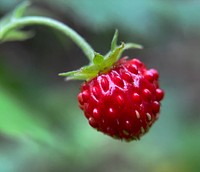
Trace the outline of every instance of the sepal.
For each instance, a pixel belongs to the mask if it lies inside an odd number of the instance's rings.
[[[121,45],[116,47],[115,42],[117,38],[117,32],[115,32],[115,36],[114,37],[111,45],[111,49],[114,48],[114,49],[107,53],[108,54],[104,56],[98,53],[95,53],[95,55],[92,61],[92,63],[79,69],[79,70],[72,71],[70,72],[60,73],[59,76],[63,76],[66,77],[66,80],[86,80],[86,81],[90,80],[98,75],[106,72],[111,69],[114,65],[119,59],[124,50],[126,50],[132,48],[142,48],[142,46],[138,44],[128,43],[129,44],[121,43]],[[115,45],[115,49],[114,47]]]

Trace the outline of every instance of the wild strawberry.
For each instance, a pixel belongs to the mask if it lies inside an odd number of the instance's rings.
[[[23,18],[22,16],[29,3],[25,2],[18,6],[10,15],[5,17],[6,21],[2,20],[3,24],[0,34],[0,41],[21,40],[29,38],[32,34],[23,33],[19,28],[32,24],[39,24],[48,26],[58,30],[71,38],[83,51],[90,61],[89,65],[82,68],[76,71],[61,73],[60,76],[66,76],[68,80],[71,79],[75,79],[86,80],[81,87],[81,91],[78,96],[78,100],[80,107],[84,112],[86,117],[88,120],[90,125],[100,131],[115,138],[123,139],[127,141],[139,139],[143,135],[146,133],[159,116],[160,106],[160,101],[163,99],[164,93],[159,87],[158,78],[159,77],[158,72],[154,69],[147,70],[144,64],[140,61],[136,59],[130,60],[123,58],[119,60],[123,51],[130,48],[143,48],[140,45],[132,43],[127,44],[123,43],[119,46],[117,46],[117,41],[118,31],[115,32],[111,45],[111,50],[104,56],[98,53],[96,53],[86,41],[72,29],[64,24],[50,18],[44,17],[27,17]]]
[[[105,57],[97,53],[96,52],[91,64],[78,70],[61,74],[63,76],[67,76],[67,79],[82,79],[86,80],[82,85],[78,98],[79,106],[83,111],[90,125],[94,128],[114,138],[128,141],[140,139],[141,136],[148,132],[150,128],[159,117],[160,107],[160,102],[163,98],[164,94],[163,90],[159,86],[158,80],[159,76],[157,70],[153,69],[147,70],[146,66],[138,59],[127,60],[126,57],[119,59],[120,56],[125,49],[134,47],[141,48],[137,45],[133,44],[126,44],[122,43],[121,46],[116,46],[116,33],[112,42],[111,50]]]
[[[147,70],[144,64],[137,59],[129,60],[123,59],[116,63],[113,68],[105,73],[101,74],[89,81],[84,83],[81,88],[81,91],[78,96],[78,99],[80,107],[84,112],[86,117],[88,120],[90,125],[100,131],[115,138],[124,139],[128,141],[134,139],[138,139],[147,132],[154,122],[157,120],[160,109],[160,100],[164,97],[164,92],[159,88],[158,79],[158,72],[154,69]]]

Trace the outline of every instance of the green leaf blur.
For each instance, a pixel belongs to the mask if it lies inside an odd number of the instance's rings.
[[[54,30],[38,26],[25,27],[24,32],[34,31],[35,35],[30,39],[20,42],[16,41],[0,44],[0,172],[74,172],[80,172],[84,171],[91,172],[141,172],[145,171],[152,172],[166,172],[170,171],[181,172],[200,172],[200,108],[199,104],[200,100],[200,80],[199,76],[200,62],[200,51],[199,47],[200,41],[200,0],[189,1],[135,0],[86,0],[82,1],[78,0],[32,0],[32,7],[27,11],[28,15],[38,14],[55,18],[71,26],[87,40],[98,53],[105,54],[110,50],[110,41],[116,28],[120,31],[118,42],[136,42],[144,46],[143,50],[132,49],[127,51],[122,54],[131,58],[137,57],[146,64],[148,68],[155,68],[159,71],[161,87],[165,90],[166,96],[162,104],[160,117],[148,134],[142,137],[140,141],[127,143],[115,140],[92,129],[88,124],[83,113],[78,107],[77,98],[81,82],[77,81],[64,82],[63,78],[58,76],[59,72],[75,70],[89,63],[82,52],[71,40]],[[6,14],[22,1],[10,0],[0,0],[0,18]],[[101,57],[97,57],[95,64],[101,63]],[[23,10],[17,14],[23,14]]]

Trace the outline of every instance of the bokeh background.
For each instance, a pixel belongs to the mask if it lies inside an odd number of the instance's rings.
[[[78,108],[76,98],[81,82],[77,81],[65,82],[57,73],[77,69],[88,62],[81,50],[69,39],[56,31],[45,27],[35,26],[24,28],[35,31],[35,36],[31,39],[21,42],[12,42],[0,44],[0,172],[80,172],[84,171],[91,172],[168,172],[172,171],[181,172],[200,172],[200,44],[200,0],[194,0],[64,0],[32,0],[32,6],[27,10],[27,15],[39,15],[48,16],[60,20],[73,28],[85,38],[97,52],[104,54],[109,50],[112,37],[116,28],[120,31],[119,41],[140,43],[146,47],[142,50],[130,50],[125,52],[130,58],[137,57],[144,62],[150,68],[155,68],[159,70],[161,87],[165,90],[166,95],[162,105],[160,118],[148,133],[139,141],[127,143],[115,140],[92,129],[88,124],[83,114]],[[19,0],[0,0],[0,16],[4,15],[22,1]]]

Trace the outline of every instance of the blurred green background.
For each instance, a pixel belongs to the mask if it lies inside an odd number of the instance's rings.
[[[0,172],[80,172],[84,171],[91,172],[168,172],[172,171],[181,172],[200,172],[200,78],[199,74],[200,64],[200,0],[194,0],[73,0],[32,0],[32,7],[27,11],[27,15],[39,15],[48,16],[60,20],[73,28],[85,38],[93,47],[96,51],[104,54],[109,50],[110,44],[115,28],[120,30],[119,41],[140,43],[146,47],[142,50],[129,50],[123,54],[132,58],[136,57],[145,62],[148,68],[155,68],[159,70],[161,87],[165,90],[166,95],[162,105],[160,118],[148,133],[139,141],[128,143],[115,140],[92,129],[88,124],[83,114],[78,108],[76,98],[81,82],[77,81],[64,82],[63,78],[58,77],[57,73],[76,69],[88,63],[82,52],[71,40],[54,30],[38,26],[26,27],[25,30],[35,30],[35,36],[31,39],[21,42],[11,42],[0,45]],[[4,15],[22,1],[19,0],[0,0],[0,17]]]

